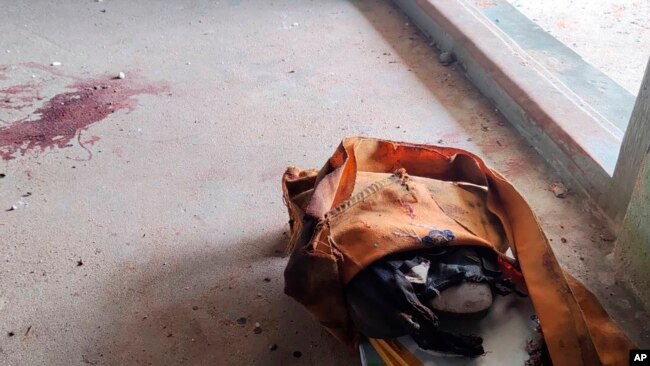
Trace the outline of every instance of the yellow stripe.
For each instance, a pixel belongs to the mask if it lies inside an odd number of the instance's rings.
[[[377,351],[380,356],[385,362],[387,366],[423,366],[422,362],[397,340],[386,340],[369,338],[369,342]]]

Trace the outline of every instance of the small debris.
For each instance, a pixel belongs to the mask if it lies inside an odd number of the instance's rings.
[[[2,173],[0,173],[0,179],[3,178],[7,177],[6,176],[6,174]]]
[[[170,333],[166,336],[169,338],[173,336],[173,335],[174,334]]]
[[[126,77],[124,72],[119,72],[117,76],[117,79],[125,79],[125,77]]]
[[[289,70],[288,73],[293,74],[291,73],[295,73],[295,70],[291,69],[293,70]]]
[[[195,305],[195,306],[192,307],[192,310],[196,311],[197,309],[198,311],[199,307]]]
[[[245,325],[247,323],[247,319],[245,317],[242,317],[238,318],[236,322],[240,325]]]
[[[58,61],[53,61],[51,64],[51,66],[60,66],[62,63]]]
[[[455,235],[452,231],[447,229],[443,230],[432,229],[428,234],[421,239],[422,243],[430,245],[442,245],[454,240],[456,239]]]
[[[549,185],[549,190],[553,192],[556,197],[561,198],[565,198],[569,193],[569,189],[564,186],[561,182],[554,182]]]
[[[439,139],[437,142],[438,144],[442,144],[443,143],[443,139]]]
[[[97,362],[95,361],[93,361],[89,359],[84,355],[82,355],[82,362],[93,365],[97,364]]]
[[[272,351],[273,351],[277,350],[278,346],[277,344],[273,344],[269,346],[269,350]]]
[[[560,239],[562,243],[567,243],[567,239],[563,237],[560,238],[562,239]]]
[[[299,358],[302,357],[302,352],[298,351],[294,351],[293,354],[293,355],[295,358]]]
[[[578,258],[582,261],[584,261],[584,257],[580,257]]]
[[[262,329],[260,323],[256,322],[254,328],[253,332],[256,334],[258,334],[262,333]]]
[[[440,54],[439,59],[440,63],[444,66],[447,66],[453,64],[456,60],[456,59],[453,53],[445,51]]]
[[[12,211],[24,208],[28,205],[27,202],[26,202],[21,199],[15,203],[8,209],[5,210],[8,211]]]
[[[291,24],[293,25],[291,26],[295,27],[299,26],[299,23],[297,22],[295,22]]]
[[[32,327],[31,325],[29,326],[28,327],[24,335],[25,336],[27,336],[29,333]]]
[[[84,264],[82,260],[83,259],[79,259],[77,262],[77,266],[80,267],[78,266],[83,266]]]
[[[373,247],[375,248],[379,248],[379,244],[377,243],[373,243]]]
[[[483,125],[481,125],[481,129],[483,132],[487,132],[491,129],[487,126]]]
[[[616,239],[616,237],[608,233],[601,233],[599,236],[602,241],[611,242],[615,241]]]
[[[10,337],[12,337],[16,334],[12,331],[11,331],[6,334]]]
[[[27,192],[24,194],[20,196],[24,198],[27,197],[28,197],[32,195],[32,193],[28,191],[29,192]]]
[[[264,280],[266,282],[271,282],[271,279],[269,277],[265,277]]]

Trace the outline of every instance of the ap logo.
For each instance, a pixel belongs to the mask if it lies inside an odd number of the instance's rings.
[[[630,366],[645,365],[650,365],[650,350],[630,350],[629,363]]]

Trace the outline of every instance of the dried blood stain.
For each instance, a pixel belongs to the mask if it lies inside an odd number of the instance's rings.
[[[81,140],[81,133],[95,123],[102,120],[115,111],[125,109],[130,112],[137,106],[137,99],[133,97],[142,94],[157,94],[167,90],[167,86],[159,84],[155,85],[108,78],[79,80],[68,87],[74,91],[57,94],[32,113],[38,118],[29,120],[25,118],[14,122],[5,127],[0,127],[0,156],[4,160],[10,160],[15,158],[17,154],[23,155],[28,152],[43,153],[46,149],[72,147],[71,141],[76,138],[81,147],[90,152],[83,144]],[[17,93],[23,94],[25,86],[15,86],[0,91],[4,95]],[[92,144],[100,139],[96,136],[92,136],[86,143]],[[35,98],[40,98],[38,91],[34,90]],[[6,108],[0,102],[0,108]]]
[[[36,83],[31,83],[27,84],[23,84],[11,86],[4,89],[0,90],[0,109],[22,110],[24,108],[31,106],[35,100],[42,100]]]
[[[399,202],[401,206],[403,211],[412,219],[416,217],[413,207],[408,203],[405,202],[400,199]]]
[[[86,145],[93,145],[101,139],[99,136],[93,135],[88,139],[82,142]]]

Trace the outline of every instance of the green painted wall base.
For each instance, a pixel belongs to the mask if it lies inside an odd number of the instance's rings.
[[[618,237],[615,249],[615,256],[619,265],[618,271],[630,284],[633,289],[650,310],[650,189],[650,154],[647,154],[637,180],[627,212],[624,220],[623,227]]]

